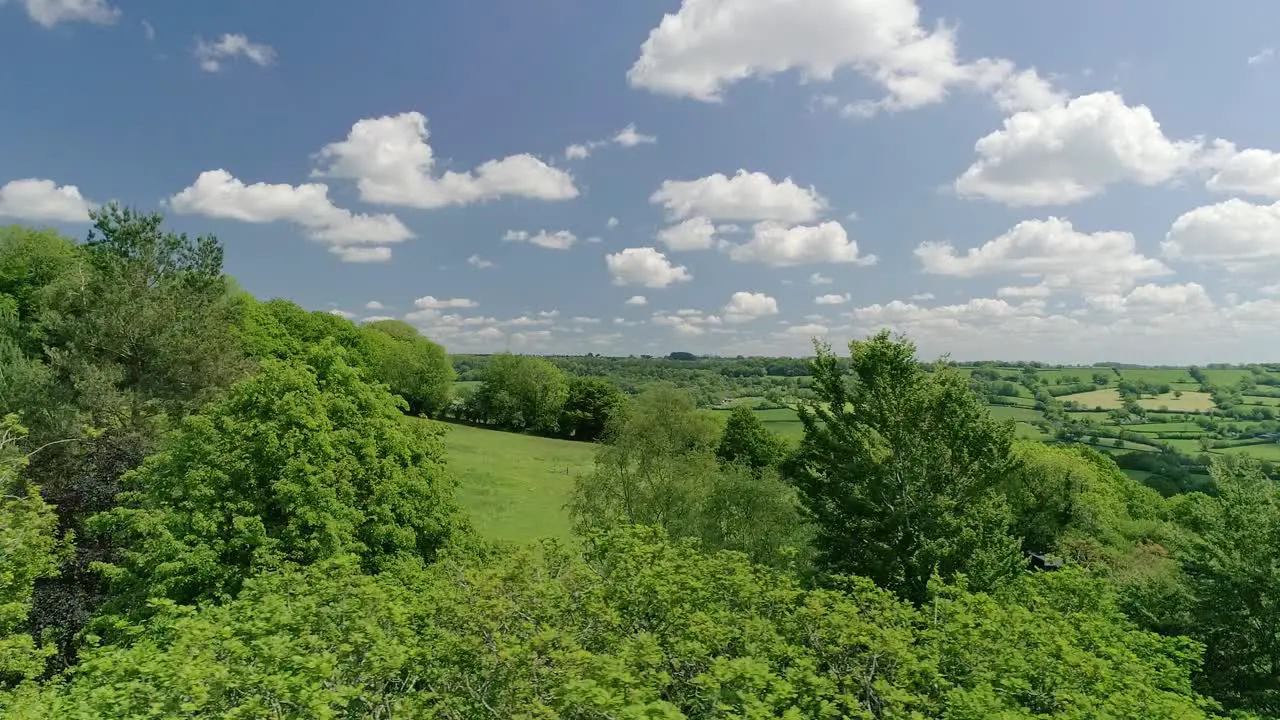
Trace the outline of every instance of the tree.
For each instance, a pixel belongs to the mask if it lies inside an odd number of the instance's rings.
[[[721,461],[729,463],[739,463],[750,469],[758,471],[779,465],[786,451],[785,445],[780,437],[765,428],[758,415],[746,406],[738,405],[730,413],[715,454]]]
[[[1193,592],[1193,635],[1206,646],[1201,686],[1227,707],[1249,710],[1268,716],[1280,715],[1280,568],[1275,559],[1280,556],[1280,488],[1261,473],[1257,463],[1237,456],[1216,457],[1210,473],[1219,492],[1216,498],[1198,496],[1192,508],[1192,524],[1199,532],[1182,553],[1183,568]]]
[[[0,421],[0,689],[13,682],[34,678],[44,672],[46,659],[55,649],[40,643],[27,632],[27,619],[31,606],[35,580],[56,574],[67,545],[56,536],[57,518],[52,509],[41,497],[36,487],[23,481],[18,472],[26,462],[26,456],[14,452],[14,444],[25,432],[11,413]]]
[[[777,566],[806,563],[809,530],[801,518],[795,492],[773,472],[754,471],[744,466],[722,465],[712,453],[721,431],[714,420],[695,408],[688,395],[670,387],[657,386],[640,395],[625,415],[619,415],[606,435],[607,443],[598,451],[594,471],[577,479],[569,510],[579,533],[638,524],[657,526],[675,538],[698,538],[708,550],[731,549],[747,553],[754,561]]]
[[[366,324],[360,328],[363,342],[363,357],[368,364],[371,378],[388,385],[393,393],[399,395],[406,401],[411,412],[424,414],[430,417],[439,417],[447,408],[456,374],[443,348],[419,334],[415,328],[399,320],[384,320]]]
[[[248,575],[287,563],[308,564],[345,554],[355,554],[367,570],[378,570],[401,560],[430,559],[466,528],[453,499],[453,484],[443,469],[442,429],[435,425],[403,421],[393,396],[362,381],[334,341],[328,340],[308,352],[308,363],[265,359],[258,374],[232,388],[226,398],[187,420],[161,451],[128,476],[122,506],[93,518],[93,530],[108,534],[124,549],[118,561],[103,568],[110,581],[111,613],[127,616],[146,615],[148,599],[166,598],[182,604],[234,596]]]
[[[569,379],[567,397],[562,410],[559,423],[561,435],[583,441],[597,441],[603,436],[611,418],[621,410],[627,399],[615,383],[605,378],[575,376]]]
[[[163,605],[149,623],[132,628],[131,643],[94,648],[68,681],[0,699],[7,716],[75,720],[146,717],[645,718],[950,718],[956,720],[1103,717],[1127,720],[1205,718],[1209,704],[1191,689],[1189,675],[1198,658],[1194,644],[1138,631],[1119,614],[1104,585],[1075,571],[1026,575],[1004,594],[988,595],[941,587],[936,603],[922,612],[863,579],[850,579],[840,591],[809,590],[784,573],[753,566],[737,553],[704,554],[694,543],[669,541],[653,530],[628,528],[590,537],[579,552],[553,546],[517,549],[471,558],[452,558],[427,568],[369,577],[343,559],[254,577],[234,602],[191,609]]]
[[[542,358],[503,353],[493,356],[485,370],[483,382],[475,397],[476,408],[488,422],[509,429],[551,434],[557,431],[561,413],[568,395],[568,383],[563,372],[553,364]]]
[[[867,340],[850,342],[851,370],[846,374],[829,348],[819,345],[813,365],[814,387],[819,400],[800,405],[805,437],[783,473],[795,485],[816,527],[817,562],[827,572],[863,575],[916,603],[926,600],[928,582],[935,573],[945,578],[964,572],[978,588],[990,587],[1020,570],[1022,562],[1017,540],[1009,535],[1010,512],[998,488],[1010,465],[1013,426],[993,419],[959,374],[941,365],[926,373],[916,361],[914,344],[884,331]]]

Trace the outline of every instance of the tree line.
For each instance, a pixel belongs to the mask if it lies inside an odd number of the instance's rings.
[[[922,368],[910,341],[884,333],[850,343],[848,358],[819,347],[799,447],[784,446],[748,409],[735,410],[721,428],[680,387],[657,383],[631,399],[597,382],[592,393],[536,359],[497,356],[498,371],[462,403],[491,413],[486,421],[600,437],[594,470],[577,478],[569,510],[577,535],[574,542],[505,547],[479,538],[454,498],[443,423],[414,416],[447,413],[452,370],[440,347],[398,324],[367,326],[244,294],[222,271],[219,243],[166,232],[161,217],[107,206],[84,243],[21,227],[0,231],[0,668],[0,713],[14,718],[271,717],[967,718],[1280,716],[1280,577],[1272,560],[1280,544],[1280,491],[1247,460],[1224,458],[1213,466],[1214,495],[1188,492],[1164,499],[1088,448],[1016,441],[1011,424],[994,421],[964,377],[944,367]]]

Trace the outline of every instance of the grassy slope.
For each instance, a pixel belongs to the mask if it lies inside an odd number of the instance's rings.
[[[592,469],[595,448],[593,444],[523,435],[460,425],[451,425],[446,439],[449,467],[459,481],[458,500],[470,514],[477,529],[487,539],[523,542],[542,537],[568,538],[572,535],[565,506],[571,495],[575,477]]]

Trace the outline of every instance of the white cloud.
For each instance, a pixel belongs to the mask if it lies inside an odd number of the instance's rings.
[[[683,266],[676,266],[667,259],[665,255],[653,248],[643,247],[641,248],[627,248],[617,253],[607,255],[605,260],[615,285],[641,285],[652,288],[664,288],[673,283],[692,280],[692,274]]]
[[[0,216],[31,222],[89,222],[89,212],[97,206],[83,197],[77,186],[71,185],[58,186],[53,180],[29,178],[11,181],[0,187]]]
[[[828,335],[830,331],[827,325],[815,322],[806,324],[788,326],[784,332],[784,335],[810,338],[815,337],[820,337]]]
[[[647,304],[647,299],[641,295],[633,295],[625,301],[625,304],[629,306],[643,306]]]
[[[1076,231],[1068,220],[1050,217],[1045,220],[1026,220],[979,247],[958,255],[950,243],[922,243],[914,252],[926,273],[962,277],[1002,274],[1017,274],[1024,277],[1039,278],[1055,289],[1068,288],[1085,291],[1117,291],[1127,289],[1142,279],[1170,274],[1171,270],[1158,260],[1144,256],[1137,251],[1135,239],[1131,233],[1113,231],[1088,234]]]
[[[390,248],[383,246],[332,246],[328,249],[346,263],[367,263],[384,262],[390,259],[392,254]]]
[[[1199,140],[1175,141],[1168,139],[1146,106],[1129,107],[1117,93],[1105,92],[1076,97],[1070,101],[1014,114],[1004,121],[1004,127],[978,140],[974,148],[979,158],[954,182],[955,191],[961,196],[980,197],[1016,206],[1070,204],[1101,193],[1106,186],[1124,181],[1150,186],[1166,183],[1191,166],[1202,145]]]
[[[1222,203],[1196,208],[1182,215],[1175,220],[1161,245],[1165,258],[1221,266],[1231,272],[1246,272],[1252,270],[1274,269],[1280,261],[1280,202],[1269,205],[1257,205],[1233,198]]]
[[[398,319],[392,316],[377,315],[367,316],[368,317],[361,318],[360,322],[365,323],[381,322],[384,321]]]
[[[351,312],[335,308],[327,311],[329,314],[344,318],[349,320],[355,318],[356,314]]]
[[[910,295],[910,300],[915,301],[930,301],[935,299],[934,294],[927,292]]]
[[[145,19],[141,21],[141,24],[145,39],[149,42],[154,41],[156,37],[156,32],[153,26]]]
[[[225,61],[241,57],[261,67],[271,66],[276,58],[276,51],[269,45],[251,42],[245,34],[235,34],[227,33],[212,42],[208,42],[197,36],[194,54],[200,65],[201,69],[207,72],[218,72]]]
[[[1211,309],[1214,305],[1203,286],[1193,282],[1180,284],[1166,285],[1144,284],[1133,289],[1127,295],[1111,294],[1090,297],[1085,300],[1091,308],[1110,313],[1129,311],[1150,315],[1189,314]]]
[[[932,32],[920,25],[920,12],[914,0],[810,0],[800,3],[783,0],[684,0],[676,14],[666,14],[641,47],[640,57],[628,72],[629,84],[656,92],[711,102],[721,101],[725,88],[750,77],[763,78],[791,70],[798,71],[802,81],[830,81],[838,69],[852,68],[886,89],[887,96],[877,101],[859,101],[845,106],[845,115],[868,116],[878,111],[915,108],[943,100],[953,86],[966,86],[993,93],[1002,106],[1023,109],[1056,97],[1045,81],[1032,70],[1017,71],[1010,61],[990,58],[964,64],[957,59],[954,29],[939,24]],[[834,97],[826,105],[839,103]]]
[[[999,288],[996,293],[998,298],[1046,298],[1052,295],[1053,289],[1046,283],[1042,283],[1030,286],[1008,286]]]
[[[817,272],[813,272],[809,277],[808,282],[812,285],[823,285],[830,284],[833,282],[832,278],[823,275]]]
[[[478,307],[479,303],[473,300],[464,298],[438,299],[432,296],[426,296],[415,299],[414,304],[417,309],[428,310],[457,309],[473,308]]]
[[[60,23],[69,22],[85,22],[93,24],[106,25],[115,23],[121,15],[121,11],[104,0],[23,0],[23,4],[30,19],[45,28],[51,28]]]
[[[381,310],[386,309],[386,306],[382,303],[376,300],[372,300],[367,302],[364,307],[369,310]]]
[[[827,202],[813,187],[802,188],[789,177],[776,183],[764,172],[749,172],[741,169],[732,177],[719,173],[690,181],[665,180],[649,199],[651,203],[663,205],[672,221],[699,216],[720,220],[742,220],[746,221],[773,220],[789,223],[797,223],[815,220],[827,207]]]
[[[467,263],[479,269],[485,269],[495,267],[494,263],[488,260],[483,259],[478,255],[474,254],[467,258]]]
[[[616,217],[609,217],[606,223],[607,227],[612,228],[616,228],[619,224],[620,220]]]
[[[571,323],[580,324],[598,324],[602,321],[598,318],[586,316],[576,316],[571,319]]]
[[[566,200],[579,196],[570,174],[528,154],[521,154],[484,162],[473,171],[463,172],[446,171],[438,176],[434,174],[436,159],[430,145],[426,117],[417,111],[397,115],[363,119],[354,124],[345,140],[327,145],[319,152],[318,159],[327,166],[314,171],[314,175],[355,180],[362,200],[372,203],[429,209],[479,202],[504,197],[517,197],[549,201]]]
[[[754,226],[752,239],[746,243],[728,246],[729,257],[733,260],[744,262],[759,262],[775,267],[782,267],[818,263],[856,263],[863,266],[874,264],[877,260],[875,255],[860,256],[856,242],[848,237],[842,225],[831,220],[818,225],[788,227],[774,222],[762,222]]]
[[[624,147],[634,147],[640,144],[649,144],[656,143],[656,136],[645,135],[638,132],[634,123],[631,123],[618,132],[612,139],[613,142]]]
[[[657,142],[656,137],[639,133],[634,123],[630,123],[607,140],[592,140],[582,143],[572,144],[566,147],[565,154],[566,159],[574,160],[587,158],[598,148],[611,144],[615,144],[623,147],[630,148],[642,144],[652,144]]]
[[[388,259],[391,253],[387,246],[415,236],[395,215],[385,214],[374,215],[358,214],[335,206],[329,198],[327,185],[315,183],[299,185],[256,183],[247,185],[222,169],[202,172],[193,184],[168,199],[167,204],[174,212],[254,223],[288,221],[304,226],[311,238],[329,245],[332,252],[350,262],[369,262]]]
[[[814,303],[818,305],[834,305],[845,304],[851,300],[851,293],[845,293],[843,294],[825,294],[814,298]]]
[[[686,335],[702,335],[710,328],[714,328],[722,324],[722,320],[719,316],[706,314],[701,311],[692,309],[682,309],[673,314],[663,313],[654,313],[649,322],[654,325],[664,327],[670,327],[678,333]]]
[[[697,216],[683,221],[675,225],[660,230],[657,235],[657,239],[671,251],[687,251],[709,249],[714,246],[716,229],[712,222],[705,217]]]
[[[747,322],[778,313],[778,305],[776,299],[764,293],[739,291],[733,294],[722,310],[725,321],[732,323],[738,323]]]
[[[1206,182],[1206,188],[1214,192],[1227,193],[1240,193],[1280,199],[1280,154],[1264,149],[1253,149],[1237,150],[1233,143],[1218,139],[1205,154],[1201,164],[1214,171]]]
[[[570,249],[577,241],[576,235],[566,230],[551,232],[541,230],[533,234],[526,231],[509,230],[503,235],[502,240],[508,242],[523,242],[547,249],[564,250]]]
[[[1274,55],[1274,49],[1269,47],[1268,47],[1247,58],[1247,64],[1252,65],[1265,63],[1271,60]]]

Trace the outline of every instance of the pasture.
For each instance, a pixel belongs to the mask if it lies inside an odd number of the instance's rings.
[[[1173,393],[1162,394],[1154,397],[1143,398],[1137,401],[1138,405],[1148,410],[1157,410],[1164,408],[1172,412],[1206,412],[1214,409],[1215,405],[1210,394],[1196,391],[1184,391],[1180,397],[1175,397]]]
[[[1058,399],[1064,402],[1070,401],[1076,403],[1080,406],[1089,409],[1100,408],[1104,410],[1118,408],[1123,406],[1117,389],[1107,388],[1061,396]]]
[[[565,506],[570,500],[576,476],[592,471],[596,448],[594,444],[519,434],[449,423],[450,430],[446,437],[448,468],[458,480],[458,499],[483,537],[491,540],[523,542],[542,537],[570,538],[570,523]]]

